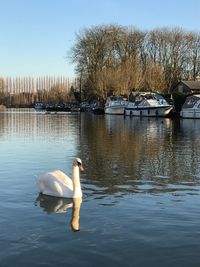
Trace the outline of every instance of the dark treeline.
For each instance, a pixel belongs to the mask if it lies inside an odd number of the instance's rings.
[[[122,94],[128,94],[132,91],[139,91],[148,90],[157,91],[161,93],[168,93],[173,86],[180,80],[195,80],[200,72],[200,34],[198,33],[185,31],[180,28],[166,28],[156,29],[149,31],[143,31],[133,28],[129,28],[116,25],[104,25],[102,26],[97,26],[85,29],[76,35],[76,42],[71,51],[71,59],[76,65],[76,71],[81,82],[82,95],[86,98],[91,95],[95,95],[105,98],[109,93]]]
[[[45,104],[49,103],[70,102],[75,101],[74,97],[74,93],[80,88],[80,81],[77,79],[70,79],[62,76],[58,77],[44,76],[46,77],[39,77],[35,78],[29,77],[15,77],[17,78],[9,77],[0,77],[0,104],[4,104],[7,106],[29,106],[34,105],[35,102],[41,102]]]

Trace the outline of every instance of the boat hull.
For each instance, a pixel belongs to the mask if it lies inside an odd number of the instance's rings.
[[[66,109],[62,109],[52,108],[48,108],[47,107],[46,112],[69,112],[72,110],[67,108]]]
[[[92,111],[93,114],[101,115],[105,113],[104,108],[93,108]]]
[[[106,107],[105,110],[105,114],[122,115],[124,114],[124,107]]]
[[[108,97],[105,104],[105,114],[122,115],[124,114],[124,110],[128,103],[128,101],[121,96],[110,96],[112,97]]]
[[[170,106],[164,106],[162,107],[143,107],[125,108],[125,110],[124,114],[128,116],[137,116],[154,117],[165,117],[169,115],[172,110],[172,107]]]
[[[180,113],[180,117],[183,118],[199,119],[200,119],[200,110],[195,109],[191,109],[189,110],[182,110]]]
[[[38,103],[40,102],[36,103],[35,104],[34,106],[35,110],[44,110],[45,109],[45,105],[42,103]]]

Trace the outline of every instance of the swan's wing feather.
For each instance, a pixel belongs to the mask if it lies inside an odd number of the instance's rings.
[[[71,198],[73,195],[73,184],[71,179],[61,171],[57,170],[56,171],[50,172],[49,172],[38,178],[38,186],[41,193],[48,195],[60,197],[67,197]]]
[[[72,181],[66,174],[59,170],[55,170],[56,171],[50,172],[51,175],[56,178],[56,180],[57,180],[65,186],[69,187],[72,191],[73,189],[73,185]]]

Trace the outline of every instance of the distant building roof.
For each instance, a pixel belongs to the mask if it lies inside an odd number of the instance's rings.
[[[174,93],[176,92],[185,94],[192,93],[198,93],[196,92],[200,93],[200,82],[199,80],[193,81],[189,81],[185,80],[187,81],[179,81],[176,85],[171,88],[171,92]]]
[[[200,90],[200,81],[180,81],[192,90]]]

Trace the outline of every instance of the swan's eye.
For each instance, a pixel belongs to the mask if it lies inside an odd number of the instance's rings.
[[[78,166],[79,166],[83,165],[81,163],[77,161]]]

